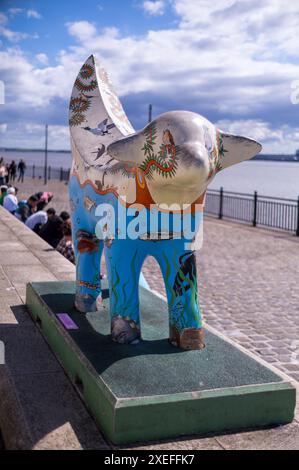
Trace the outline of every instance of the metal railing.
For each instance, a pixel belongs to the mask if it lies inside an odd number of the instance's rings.
[[[55,179],[53,180],[68,181],[69,179],[70,171],[69,169],[65,169],[62,167],[59,168],[51,167],[50,164],[47,168],[47,178],[48,180]],[[45,175],[45,167],[43,166],[31,165],[27,165],[26,168],[25,173],[25,177],[29,178],[38,179],[44,179]],[[18,175],[17,173],[16,180],[18,179]]]
[[[262,196],[255,192],[253,194],[224,191],[222,187],[220,190],[208,190],[205,205],[205,213],[216,216],[220,219],[227,218],[249,223],[254,226],[262,226],[296,232],[294,233],[299,237],[299,199],[290,199]]]

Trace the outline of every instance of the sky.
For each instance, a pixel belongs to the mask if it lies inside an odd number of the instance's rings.
[[[82,64],[91,53],[96,55],[108,72],[135,130],[145,127],[148,117],[148,104],[153,104],[153,117],[170,110],[189,110],[203,115],[224,131],[247,136],[259,140],[263,145],[263,153],[294,153],[299,147],[299,1],[277,0],[90,0],[86,1],[30,0],[0,0],[0,81],[0,94],[4,90],[5,103],[0,105],[0,147],[31,148],[42,148],[44,144],[44,125],[49,124],[49,149],[69,149],[68,104],[74,80]]]

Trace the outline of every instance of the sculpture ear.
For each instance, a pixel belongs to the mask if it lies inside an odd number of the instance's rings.
[[[222,169],[243,161],[248,160],[252,158],[259,153],[262,149],[262,145],[256,141],[252,139],[241,136],[237,136],[219,131],[219,150],[221,158],[221,165]]]
[[[72,145],[75,145],[81,157],[88,166],[93,166],[98,164],[97,155],[103,155],[108,145],[115,140],[133,133],[134,131],[115,92],[106,72],[97,62],[92,54],[82,66],[75,81],[70,101],[69,121]]]

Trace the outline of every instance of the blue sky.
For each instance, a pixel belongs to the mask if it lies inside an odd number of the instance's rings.
[[[256,138],[264,144],[264,152],[293,153],[299,146],[299,104],[295,104],[299,87],[299,53],[298,49],[299,5],[296,1],[288,4],[283,0],[164,0],[91,0],[87,1],[1,0],[0,5],[0,78],[5,84],[5,104],[0,106],[0,146],[38,148],[43,145],[43,125],[48,122],[50,131],[50,149],[69,148],[67,117],[68,102],[73,82],[81,65],[91,53],[95,53],[109,73],[134,127],[139,128],[146,124],[148,103],[152,103],[154,116],[168,110],[183,109],[196,111],[214,122],[223,130]]]

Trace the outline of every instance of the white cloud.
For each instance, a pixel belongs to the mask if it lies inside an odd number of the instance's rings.
[[[27,16],[28,18],[41,19],[42,17],[42,15],[40,13],[33,9],[29,9],[28,11],[27,9]]]
[[[147,0],[143,2],[143,8],[146,13],[150,15],[155,16],[163,15],[165,10],[165,1],[161,0]]]
[[[22,40],[26,39],[31,36],[27,33],[20,32],[11,30],[7,28],[0,26],[0,36],[4,37],[6,39],[11,42],[16,43]]]
[[[0,70],[1,76],[6,88],[6,112],[10,112],[10,107],[20,107],[25,106],[31,108],[32,111],[39,107],[45,108],[53,98],[65,98],[68,94],[74,77],[69,70],[60,65],[55,67],[35,68],[28,60],[25,54],[18,48],[10,48],[5,51],[0,51]]]
[[[7,27],[8,19],[8,17],[4,14],[0,12],[0,36],[13,43],[16,43],[28,38],[37,39],[38,37],[38,33],[30,34],[24,32],[16,31],[12,30]],[[23,9],[17,8],[12,8],[8,10],[10,15],[10,16],[14,16],[19,13],[23,11]]]
[[[211,3],[210,0],[173,0],[173,6],[175,11],[181,18],[182,24],[190,26],[191,25],[210,23],[214,15],[218,12],[224,11],[236,3],[236,0],[215,0]],[[241,2],[244,0],[238,0]]]
[[[5,14],[0,12],[0,26],[2,23],[2,25],[7,23],[8,20],[6,15]]]
[[[116,28],[97,29],[96,25],[84,20],[66,24],[67,29],[74,42],[70,48],[59,52],[56,66],[47,66],[46,58],[35,58],[46,67],[34,66],[19,48],[0,49],[0,73],[7,85],[7,115],[36,122],[47,114],[55,117],[57,125],[61,123],[61,111],[66,113],[67,103],[74,80],[82,64],[92,51],[98,56],[109,73],[120,95],[124,97],[131,107],[129,117],[135,119],[137,126],[142,126],[147,118],[141,116],[150,99],[154,106],[154,114],[173,109],[191,109],[222,125],[223,130],[244,134],[262,141],[266,151],[272,150],[293,152],[299,145],[296,120],[299,108],[290,104],[291,82],[299,79],[297,34],[299,21],[299,4],[284,4],[283,11],[278,0],[264,0],[262,4],[257,0],[215,0],[212,5],[206,0],[172,0],[171,4],[179,19],[179,25],[172,29],[149,31],[142,36],[125,36]]]
[[[284,125],[280,127],[272,127],[271,123],[258,120],[252,120],[238,120],[234,121],[226,120],[222,120],[215,123],[220,130],[237,135],[241,135],[252,138],[263,143],[263,149],[262,153],[268,154],[273,153],[293,154],[296,148],[299,148],[299,127],[293,127],[289,125]]]
[[[87,41],[91,39],[95,36],[96,32],[96,28],[92,24],[87,21],[77,21],[79,22],[67,23],[66,25],[68,29],[68,31],[70,35],[75,37],[78,41],[83,41],[81,42]]]
[[[45,53],[38,53],[40,54],[36,54],[36,58],[40,63],[44,65],[48,65],[49,62],[48,57]]]
[[[8,148],[31,148],[40,149],[44,148],[45,142],[45,124],[32,124],[14,123],[16,124],[0,125],[1,141],[1,146]],[[69,150],[69,130],[68,126],[58,125],[48,125],[48,148],[51,150]]]
[[[15,16],[23,12],[25,10],[22,8],[10,8],[8,11],[10,16],[14,17]]]

